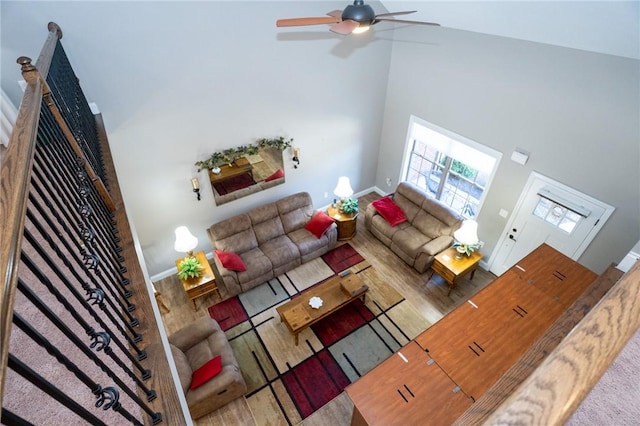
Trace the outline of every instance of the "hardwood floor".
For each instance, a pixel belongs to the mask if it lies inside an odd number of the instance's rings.
[[[430,323],[434,323],[496,278],[493,274],[478,268],[472,281],[464,276],[448,297],[448,287],[441,277],[428,273],[420,274],[405,263],[364,228],[364,212],[368,204],[380,196],[375,193],[370,193],[359,198],[360,213],[357,219],[357,234],[349,243],[371,263],[381,277],[386,278],[390,284],[402,294]],[[166,332],[170,334],[198,317],[208,315],[208,307],[220,301],[217,295],[210,295],[196,300],[197,311],[187,298],[176,275],[154,283],[170,313],[161,310]],[[213,413],[196,421],[196,425],[262,425],[260,413],[251,413],[244,399],[238,399]],[[353,406],[345,392],[300,423],[306,425],[349,425]]]

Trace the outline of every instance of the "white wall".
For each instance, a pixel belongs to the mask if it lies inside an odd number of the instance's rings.
[[[340,175],[349,175],[355,191],[373,186],[390,56],[390,42],[369,33],[363,38],[345,38],[329,32],[327,25],[297,29],[276,29],[277,18],[317,15],[345,6],[340,2],[2,2],[2,86],[18,104],[20,94],[15,81],[20,78],[15,58],[23,54],[36,59],[46,36],[47,21],[55,21],[63,29],[63,44],[89,101],[97,103],[105,120],[115,164],[126,205],[133,218],[149,272],[153,275],[174,267],[174,260],[181,255],[173,250],[173,229],[184,224],[200,239],[198,249],[211,251],[206,229],[210,224],[249,208],[298,191],[309,191],[317,207],[331,203],[332,191]],[[290,136],[301,150],[300,168],[293,169],[289,152],[285,152],[286,183],[217,208],[205,172],[200,173],[202,200],[197,202],[189,180],[196,175],[194,163],[214,151],[254,142],[258,137]]]
[[[479,235],[486,243],[483,252],[488,259],[508,220],[497,215],[501,208],[512,211],[527,178],[533,169],[616,207],[616,211],[581,258],[581,263],[597,272],[618,261],[640,237],[640,102],[640,61],[500,37],[440,28],[428,32],[414,26],[395,34],[376,182],[382,189],[387,176],[397,182],[410,113],[503,153],[503,158],[479,218]],[[532,153],[526,166],[521,166],[508,159],[516,146]]]
[[[318,26],[282,31],[274,27],[276,18],[319,15],[344,6],[344,2],[0,2],[1,86],[17,105],[19,98],[17,56],[26,55],[36,58],[44,40],[47,21],[56,21],[64,31],[63,43],[89,100],[100,105],[106,124],[125,201],[136,225],[150,274],[156,274],[174,267],[173,228],[186,224],[200,239],[199,249],[211,250],[204,229],[215,221],[295,191],[309,190],[317,206],[325,205],[339,175],[348,174],[356,192],[374,185],[386,189],[385,177],[391,177],[396,185],[410,113],[502,152],[504,156],[478,222],[488,259],[507,221],[497,215],[501,207],[511,211],[530,172],[536,170],[616,207],[612,217],[580,261],[597,272],[621,258],[640,237],[640,186],[639,61],[446,28],[399,25],[395,31],[382,22],[363,38],[336,36]],[[189,179],[196,173],[192,163],[213,151],[279,135],[293,137],[301,149],[301,167],[295,171],[288,162],[286,184],[216,208],[204,174],[200,174],[203,198],[199,203],[191,191]],[[508,159],[515,146],[532,152],[527,166],[519,166]]]

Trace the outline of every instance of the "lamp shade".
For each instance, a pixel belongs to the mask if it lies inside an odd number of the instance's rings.
[[[478,225],[476,221],[472,220],[464,220],[460,228],[453,233],[454,237],[459,243],[467,245],[476,244],[479,242],[477,231]]]
[[[345,176],[340,176],[336,188],[334,189],[334,193],[337,197],[344,198],[349,197],[353,194],[353,190],[351,187],[349,178]]]
[[[175,234],[176,238],[175,240],[174,249],[179,252],[184,252],[188,253],[192,251],[198,244],[198,238],[192,235],[186,226],[180,226],[175,229]]]

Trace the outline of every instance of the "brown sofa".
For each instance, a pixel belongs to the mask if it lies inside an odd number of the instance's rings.
[[[393,200],[402,210],[407,217],[406,221],[393,227],[379,214],[372,204],[367,205],[365,216],[365,227],[375,236],[403,260],[419,272],[424,273],[431,265],[436,255],[451,246],[454,242],[453,233],[462,225],[462,218],[453,210],[436,200],[428,196],[426,192],[409,182],[401,182],[393,195]]]
[[[207,230],[213,249],[231,252],[238,254],[246,266],[246,271],[238,272],[224,268],[216,255],[213,256],[212,268],[222,297],[227,298],[246,291],[325,253],[336,246],[337,238],[337,227],[332,223],[320,239],[304,228],[315,212],[310,195],[304,191],[281,199],[275,202],[260,206],[246,213],[235,216],[212,225]]]
[[[173,357],[190,412],[194,420],[213,411],[246,393],[247,387],[228,340],[216,321],[207,316],[200,318],[168,337]],[[193,390],[190,389],[192,373],[217,355],[221,355],[222,371],[217,375],[202,385]]]

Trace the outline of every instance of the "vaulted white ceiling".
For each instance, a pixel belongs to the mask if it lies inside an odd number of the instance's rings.
[[[390,12],[417,9],[416,13],[398,18],[440,23],[444,27],[495,35],[631,58],[640,59],[640,1],[619,1],[615,0],[595,1],[549,1],[545,0],[533,1],[508,0],[498,1],[475,0],[467,1],[448,0],[444,1],[419,1],[381,0],[382,5]]]

